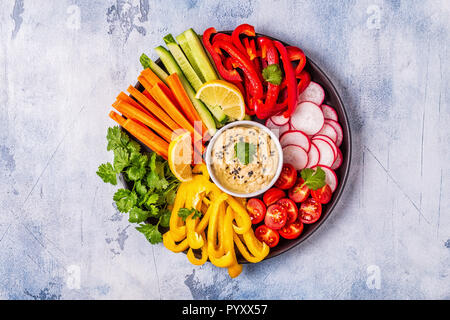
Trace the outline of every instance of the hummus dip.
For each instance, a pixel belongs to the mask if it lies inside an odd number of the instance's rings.
[[[211,165],[217,180],[221,183],[223,187],[235,193],[246,194],[255,192],[267,186],[272,180],[276,173],[279,160],[278,151],[274,142],[268,133],[255,126],[247,125],[239,125],[228,129],[222,132],[217,138],[212,146]]]

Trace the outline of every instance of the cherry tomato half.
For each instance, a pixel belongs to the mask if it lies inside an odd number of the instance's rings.
[[[302,187],[302,185],[304,181],[300,176],[299,178],[293,187],[289,190],[288,195],[290,199],[297,203],[305,201],[308,197],[310,193],[309,189],[306,185]]]
[[[265,225],[260,225],[255,231],[255,235],[257,239],[261,241],[266,243],[269,247],[273,248],[274,247],[278,244],[280,237],[278,232],[277,231],[270,228]]]
[[[311,196],[318,202],[322,204],[324,204],[328,203],[331,199],[332,195],[332,191],[329,185],[325,184],[323,187],[316,190],[311,190]]]
[[[294,239],[298,238],[301,234],[303,230],[304,226],[302,222],[298,220],[294,221],[294,222],[287,224],[279,230],[279,233],[283,238],[288,239]]]
[[[279,200],[275,203],[285,208],[287,213],[287,224],[289,223],[293,223],[296,219],[297,221],[298,214],[298,210],[297,206],[293,200],[286,198],[284,198]]]
[[[286,163],[283,166],[281,173],[278,179],[275,184],[275,186],[281,189],[289,189],[294,186],[295,183],[297,179],[297,172],[293,166],[293,165]]]
[[[272,188],[265,192],[265,193],[263,196],[263,200],[266,205],[269,206],[272,204],[273,204],[280,199],[285,197],[286,195],[284,191],[278,188]]]
[[[285,208],[277,204],[274,204],[268,207],[264,222],[268,227],[275,230],[279,229],[285,225],[287,221],[287,212]]]
[[[255,198],[251,198],[253,199],[248,200],[246,207],[248,212],[251,219],[252,224],[257,224],[264,220],[264,219],[266,212],[266,207],[262,200]]]
[[[299,212],[299,217],[301,221],[305,224],[311,224],[315,222],[320,218],[322,210],[322,205],[313,198],[308,198],[306,201],[301,204]]]

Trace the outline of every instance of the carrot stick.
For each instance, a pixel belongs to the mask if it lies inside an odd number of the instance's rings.
[[[164,84],[162,80],[149,68],[145,68],[141,73],[141,75],[143,75],[152,86],[156,85],[158,83]]]
[[[115,108],[129,119],[137,120],[147,126],[158,134],[168,142],[170,143],[172,135],[172,130],[169,129],[157,119],[150,115],[148,115],[136,108],[131,105],[125,102],[121,101],[112,105]]]
[[[168,147],[169,147],[168,143],[155,134],[149,129],[139,124],[131,119],[127,119],[124,124],[124,128],[148,147],[167,160],[168,156]]]
[[[180,125],[170,118],[168,114],[159,106],[153,102],[144,95],[138,90],[132,86],[128,86],[130,87],[126,90],[134,97],[149,111],[165,124],[172,130],[176,130],[180,128]]]
[[[154,98],[152,97],[148,91],[144,89],[144,91],[142,93],[150,100],[155,104],[158,104]]]
[[[193,133],[194,130],[192,125],[176,107],[167,95],[163,91],[160,84],[156,84],[149,92],[161,106],[169,114],[172,119],[176,122],[183,128]]]
[[[151,116],[153,117],[149,111],[148,111],[143,107],[139,104],[138,103],[134,104],[132,104],[129,102],[121,99],[117,99],[112,105],[114,107],[119,104],[127,104],[139,110],[149,116]]]
[[[146,91],[149,92],[156,85],[160,86],[162,90],[176,106],[179,110],[181,109],[174,95],[167,85],[163,82],[159,82],[154,85],[151,84],[144,76],[140,75],[137,80],[143,85],[145,89],[144,92],[144,96]]]
[[[109,116],[112,119],[116,122],[123,127],[126,120],[126,119],[121,116],[115,112],[114,111],[110,111]]]
[[[131,105],[140,110],[148,115],[151,115],[150,112],[145,109],[141,104],[136,101],[131,97],[125,93],[123,92],[122,92],[117,96],[115,104],[116,102],[117,104],[120,100],[121,101],[125,102]]]
[[[166,80],[170,88],[178,102],[185,114],[192,124],[199,120],[202,124],[202,128],[204,132],[207,132],[208,130],[205,125],[202,121],[198,113],[193,105],[182,84],[177,73],[172,73]]]
[[[130,118],[126,120],[114,111],[109,112],[110,117],[120,125],[124,127],[128,132],[138,139],[148,147],[167,160],[168,154],[168,143],[156,135],[149,129],[139,124]]]

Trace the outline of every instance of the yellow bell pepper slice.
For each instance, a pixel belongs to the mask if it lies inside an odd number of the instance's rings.
[[[192,170],[194,174],[201,174],[203,179],[207,181],[209,181],[210,177],[208,172],[207,167],[204,163],[202,163],[194,166],[193,170]]]
[[[254,234],[253,229],[250,229],[250,230],[243,234],[243,237],[246,245],[250,252],[256,257],[260,257],[264,258],[269,254],[270,248],[267,244],[258,240]]]
[[[242,256],[249,262],[253,263],[257,263],[261,261],[266,257],[264,256],[254,256],[250,253],[249,252],[240,238],[240,237],[236,234],[233,235],[234,242]]]
[[[221,252],[222,254],[226,252],[224,247],[225,235],[226,230],[225,229],[225,222],[226,208],[225,203],[222,203],[219,208],[218,220],[217,229],[217,234],[218,252]]]
[[[228,268],[228,272],[231,278],[237,277],[242,271],[242,266],[238,264],[234,248],[233,235],[234,235],[233,226],[234,213],[232,207],[228,206],[224,220],[224,227],[223,225],[224,233],[223,247],[226,252],[231,252],[232,256],[232,264]]]
[[[199,233],[196,230],[198,219],[199,218],[193,219],[192,216],[193,214],[189,215],[186,220],[187,233],[187,237],[189,245],[192,249],[198,249],[202,247],[205,243],[203,239]]]
[[[228,268],[228,273],[231,278],[235,278],[235,277],[239,276],[243,269],[243,266],[240,264],[237,263],[229,267]]]
[[[228,203],[231,207],[235,213],[235,219],[238,225],[233,225],[233,228],[235,232],[239,234],[243,234],[250,229],[251,229],[251,221],[250,217],[247,212],[246,208],[241,205],[237,200],[230,196],[227,200]]]
[[[201,257],[200,259],[196,258],[192,248],[189,248],[187,255],[188,260],[193,264],[196,265],[202,265],[207,261],[208,257],[208,253],[207,246],[206,237],[204,233],[202,233],[201,237],[202,237],[204,244],[201,249]]]
[[[190,183],[181,183],[178,190],[173,206],[169,223],[169,227],[176,241],[180,241],[186,237],[186,226],[183,225],[184,222],[182,220],[178,215],[179,209],[184,207],[185,205],[188,188],[190,187]]]
[[[163,243],[166,248],[171,251],[177,253],[187,250],[189,246],[188,241],[189,240],[185,239],[181,242],[177,244],[174,239],[173,236],[173,232],[169,231],[163,234]]]
[[[218,198],[213,201],[212,206],[212,210],[211,215],[209,221],[207,238],[208,246],[208,255],[211,263],[218,267],[228,267],[233,264],[233,258],[231,250],[224,254],[218,250],[216,240],[218,223],[219,213],[220,207],[223,202],[226,201],[229,196],[223,192]]]

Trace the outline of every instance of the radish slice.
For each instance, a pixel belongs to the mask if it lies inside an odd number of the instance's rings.
[[[343,161],[343,157],[342,153],[340,149],[338,149],[338,154],[335,161],[331,167],[332,170],[334,170],[338,169],[341,165]]]
[[[308,153],[308,158],[309,158],[308,162],[306,166],[307,168],[311,168],[315,166],[319,163],[320,157],[320,153],[316,145],[312,142],[311,143],[311,147]]]
[[[279,127],[279,135],[280,137],[286,132],[290,130],[291,130],[289,123],[287,123],[284,125]]]
[[[301,146],[295,145],[288,145],[283,147],[283,162],[291,164],[297,170],[301,170],[305,168],[308,162],[308,157],[307,153]]]
[[[335,109],[328,105],[324,104],[322,104],[321,107],[325,119],[330,119],[336,121],[338,121],[338,116],[336,111],[335,110]]]
[[[275,134],[275,136],[279,138],[280,137],[286,132],[290,130],[290,127],[288,123],[285,123],[287,124],[281,126],[277,125],[270,119],[270,118],[266,120],[265,125],[267,127]]]
[[[336,145],[338,148],[342,144],[343,138],[343,132],[342,128],[338,122],[333,120],[328,119],[324,122],[327,123],[333,126],[337,133],[337,138]]]
[[[325,93],[323,88],[318,83],[311,81],[307,88],[299,95],[298,101],[302,102],[305,101],[309,101],[314,103],[320,106],[324,100],[325,96]]]
[[[320,158],[318,164],[319,165],[324,165],[330,167],[332,166],[335,160],[334,150],[333,149],[329,142],[326,141],[321,139],[314,139],[313,141],[316,146],[318,149],[320,154]]]
[[[338,148],[335,144],[333,140],[327,136],[323,135],[316,135],[312,138],[314,139],[318,139],[323,140],[329,143],[333,150],[334,156],[336,158],[338,154]]]
[[[292,115],[290,120],[291,126],[297,130],[303,131],[306,135],[314,135],[322,129],[324,122],[324,117],[322,112],[320,108],[315,104],[311,102],[302,102],[297,105],[296,109]]]
[[[309,152],[311,146],[310,141],[307,135],[301,131],[295,130],[290,130],[286,132],[280,137],[280,143],[282,147],[293,144],[296,145],[300,146],[307,152]]]
[[[327,123],[325,123],[321,130],[315,135],[323,135],[329,137],[335,144],[337,141],[337,133],[333,126]]]
[[[288,123],[289,122],[289,118],[284,117],[282,114],[280,115],[275,115],[271,117],[270,118],[270,119],[275,125],[282,126]]]
[[[319,165],[312,169],[319,167],[325,171],[326,176],[325,180],[327,185],[328,184],[330,187],[333,193],[336,190],[338,183],[337,175],[335,173],[331,168],[326,166],[320,165]]]
[[[273,123],[270,118],[268,118],[265,123],[265,126],[268,128],[278,137],[280,136],[279,133],[279,128],[281,127]]]

